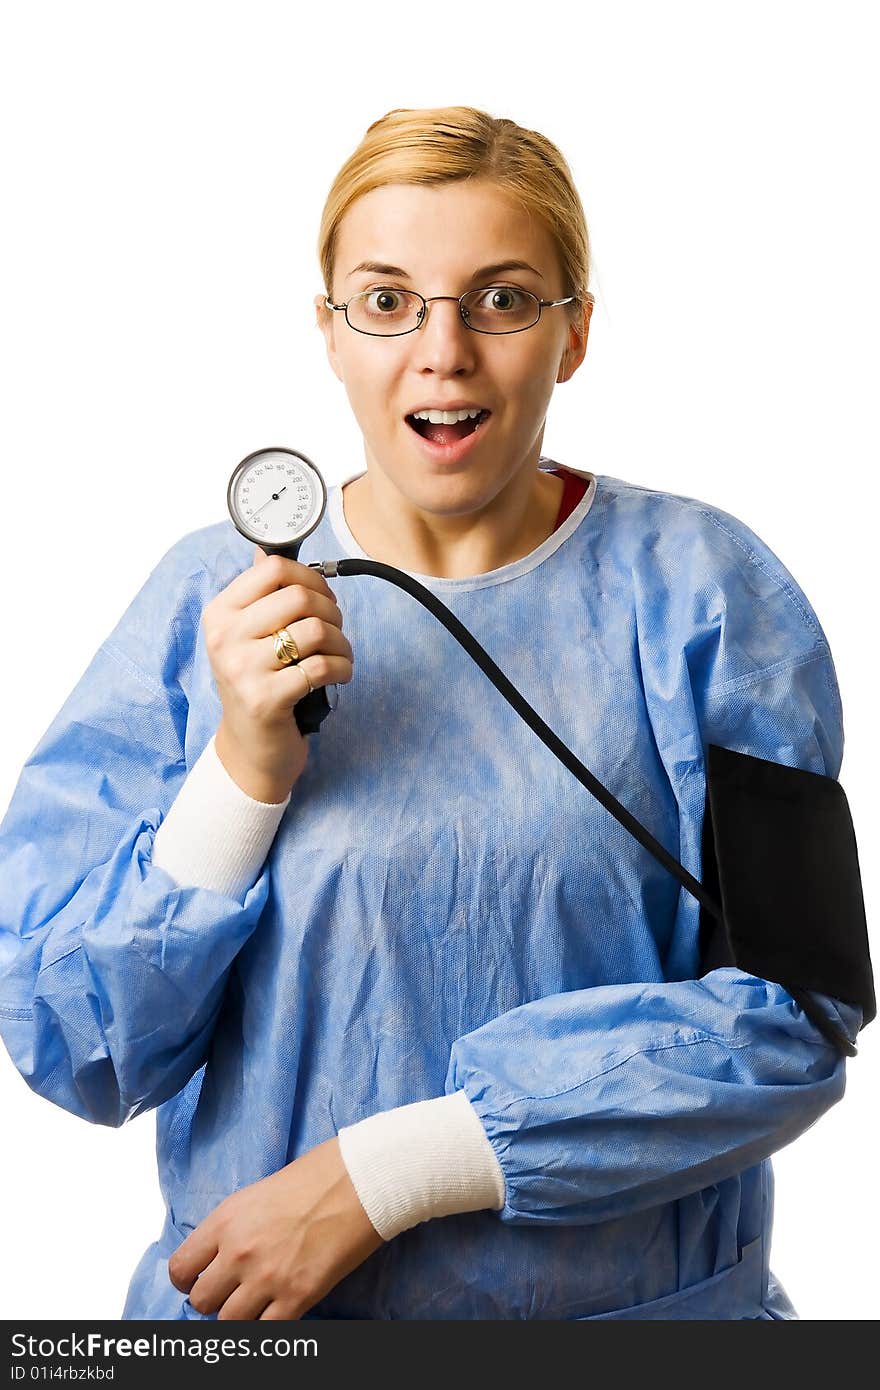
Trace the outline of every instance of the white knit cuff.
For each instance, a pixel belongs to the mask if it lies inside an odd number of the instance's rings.
[[[381,1112],[337,1131],[340,1149],[356,1192],[376,1232],[387,1241],[422,1221],[463,1212],[504,1207],[505,1183],[503,1172],[479,1118],[463,1089],[441,1097],[417,1102]]]
[[[254,800],[237,785],[218,756],[213,735],[182,785],[154,837],[151,862],[169,874],[179,886],[203,887],[242,901],[258,877],[291,797],[278,804]]]

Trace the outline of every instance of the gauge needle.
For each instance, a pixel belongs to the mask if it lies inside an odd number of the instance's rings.
[[[277,493],[273,493],[269,499],[256,511],[252,513],[249,519],[251,521],[259,515],[261,511],[265,509],[265,506],[269,505],[269,501],[278,500],[280,496],[286,489],[286,484]]]

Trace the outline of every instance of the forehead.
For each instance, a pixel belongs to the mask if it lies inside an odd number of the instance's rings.
[[[348,279],[357,263],[368,260],[397,265],[409,272],[411,278],[469,276],[476,266],[513,259],[525,260],[550,280],[558,264],[554,240],[543,222],[497,186],[485,181],[463,181],[431,186],[389,184],[361,196],[347,211],[338,228],[336,263],[338,279]]]

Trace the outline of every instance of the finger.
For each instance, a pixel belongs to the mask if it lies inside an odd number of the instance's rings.
[[[219,1254],[199,1276],[189,1293],[190,1304],[200,1313],[212,1313],[218,1310],[239,1285],[239,1278]]]
[[[271,556],[256,560],[254,564],[233,579],[223,592],[224,602],[234,608],[246,607],[256,599],[292,584],[298,584],[333,600],[333,594],[327,582],[319,572],[297,562],[281,556]]]
[[[309,683],[312,689],[335,684],[347,684],[353,677],[353,663],[344,656],[329,656],[323,653],[305,658],[301,661],[279,669],[273,651],[270,658],[274,665],[270,688],[272,702],[278,710],[289,709],[310,693]]]
[[[342,613],[335,600],[322,594],[292,586],[279,590],[255,600],[242,611],[240,620],[243,636],[260,637],[268,635],[282,627],[309,617],[316,617],[338,628],[342,628]]]
[[[287,630],[295,642],[300,664],[310,656],[339,656],[353,663],[353,652],[350,644],[342,632],[334,626],[325,626],[308,619],[301,622],[287,625]],[[274,652],[274,633],[265,637],[260,643],[260,650],[266,657],[266,670],[279,670],[285,663],[280,663]],[[311,668],[307,668],[311,679]]]
[[[291,1320],[290,1315],[279,1301],[274,1301],[267,1306],[259,1316],[259,1320],[274,1320],[287,1321]]]
[[[274,1292],[253,1284],[241,1284],[222,1305],[217,1314],[218,1320],[258,1320],[264,1309],[272,1303],[274,1298]]]
[[[292,560],[288,557],[280,556],[274,557],[285,566],[293,566],[297,569],[304,569],[308,578],[312,579],[316,578],[322,582],[328,592],[332,592],[324,576],[314,569],[297,560]],[[265,553],[259,546],[255,546],[255,554],[253,565],[257,566],[273,558]],[[291,583],[290,579],[285,579],[284,583]]]
[[[173,1253],[168,1262],[168,1271],[171,1282],[181,1292],[188,1293],[199,1275],[215,1257],[218,1251],[218,1244],[211,1227],[207,1227],[203,1232],[203,1222]]]

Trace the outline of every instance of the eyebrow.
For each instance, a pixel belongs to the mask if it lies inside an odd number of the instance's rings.
[[[513,259],[485,266],[474,272],[472,279],[491,277],[510,270],[523,270],[531,272],[543,280],[543,275],[531,265],[522,260]],[[348,279],[361,272],[384,274],[404,279],[410,279],[409,273],[399,267],[375,261],[361,261],[349,274]]]

